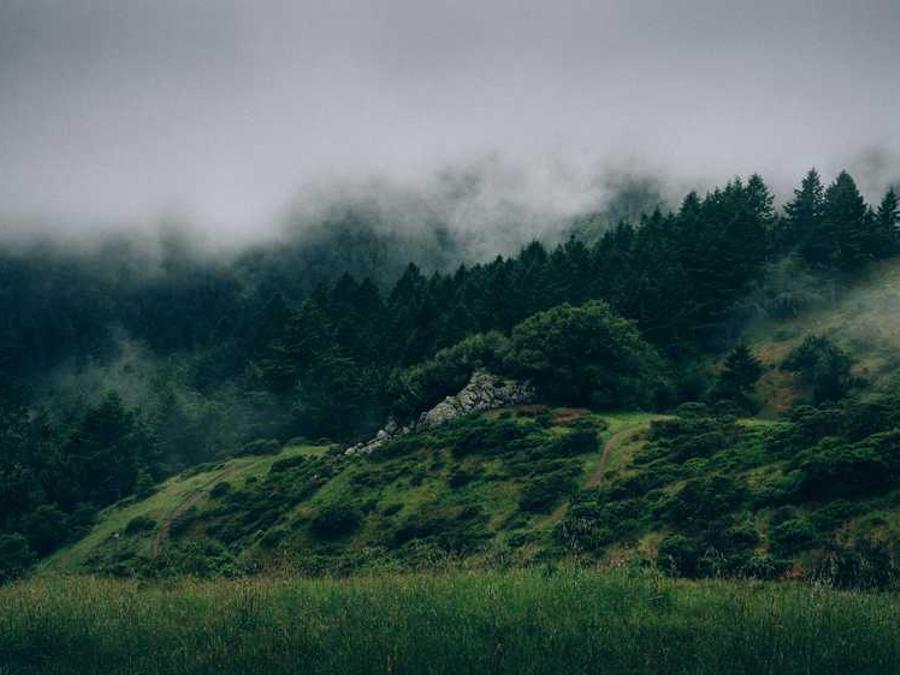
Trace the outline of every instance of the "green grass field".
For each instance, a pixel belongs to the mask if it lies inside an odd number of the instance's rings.
[[[692,582],[667,579],[650,572],[573,570],[565,567],[499,572],[449,572],[432,575],[357,576],[347,580],[260,577],[236,581],[184,581],[156,584],[83,577],[45,577],[0,588],[0,673],[462,673],[896,673],[900,662],[900,599],[898,595],[838,592],[804,584],[718,581]]]

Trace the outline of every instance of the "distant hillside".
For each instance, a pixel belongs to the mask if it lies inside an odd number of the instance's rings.
[[[786,411],[789,406],[809,395],[795,377],[776,369],[787,355],[809,335],[826,336],[850,354],[855,362],[852,372],[861,379],[864,389],[889,390],[896,385],[898,368],[900,364],[900,261],[892,260],[878,264],[861,279],[832,300],[831,290],[823,280],[814,287],[811,305],[793,316],[764,319],[751,324],[746,335],[747,341],[762,361],[773,369],[762,378],[758,387],[765,404],[765,413],[772,415]]]

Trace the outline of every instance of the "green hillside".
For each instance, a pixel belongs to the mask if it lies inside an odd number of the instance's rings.
[[[235,575],[273,569],[312,573],[383,569],[415,570],[450,564],[489,566],[575,558],[610,565],[630,560],[659,565],[686,576],[827,577],[839,584],[882,584],[894,571],[892,542],[900,540],[900,495],[894,450],[900,407],[891,392],[900,343],[900,263],[886,263],[834,301],[822,297],[798,315],[758,322],[747,331],[747,342],[767,368],[756,386],[761,417],[735,419],[733,409],[687,403],[675,415],[594,412],[581,408],[519,406],[464,418],[428,432],[399,437],[370,456],[344,456],[339,446],[287,446],[272,454],[253,455],[195,467],[160,484],[148,498],[129,498],[103,510],[89,534],[45,559],[41,570],[155,577],[176,574]],[[797,408],[814,397],[800,376],[778,367],[810,335],[826,336],[850,356],[856,394],[842,402]]]
[[[809,408],[782,422],[735,418],[694,403],[680,408],[678,416],[594,413],[581,409],[522,406],[459,419],[429,432],[400,437],[369,456],[345,457],[337,447],[288,447],[273,455],[244,457],[173,478],[144,501],[128,501],[105,510],[89,536],[49,558],[43,571],[91,571],[124,576],[231,575],[270,570],[341,573],[375,569],[416,570],[452,565],[490,566],[576,559],[589,564],[649,563],[681,577],[750,576],[761,578],[823,578],[838,585],[863,586],[884,584],[895,573],[889,543],[900,535],[900,490],[896,489],[898,434],[892,429],[900,409],[895,399],[875,399],[825,411]]]
[[[600,462],[609,439],[607,459],[614,466],[633,437],[623,437],[622,431],[640,433],[652,416],[644,413],[600,415],[583,410],[530,406],[459,420],[439,430],[399,439],[372,457],[344,457],[337,447],[288,447],[273,455],[243,457],[217,465],[199,467],[167,481],[147,500],[128,500],[104,510],[90,535],[48,558],[44,570],[101,571],[116,574],[182,572],[225,574],[292,564],[314,571],[345,566],[397,564],[416,566],[434,562],[436,557],[484,557],[513,549],[522,560],[545,554],[553,545],[553,529],[564,514],[568,498],[581,487],[596,484],[605,465]]]

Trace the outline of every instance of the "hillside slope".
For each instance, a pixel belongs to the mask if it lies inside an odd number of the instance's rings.
[[[345,573],[362,569],[423,569],[452,562],[470,565],[525,564],[575,558],[612,565],[631,560],[658,564],[674,574],[690,576],[747,575],[766,578],[825,577],[840,585],[878,585],[895,573],[892,542],[900,540],[900,434],[894,430],[900,406],[894,401],[864,409],[812,410],[778,423],[715,415],[696,403],[683,407],[680,416],[655,416],[643,413],[606,415],[585,410],[521,406],[458,419],[440,428],[395,439],[369,456],[346,457],[335,448],[288,448],[273,456],[246,457],[170,480],[147,500],[117,505],[105,511],[89,537],[57,553],[44,566],[45,571],[94,571],[114,575],[233,574],[275,569]]]
[[[773,369],[762,378],[759,388],[764,404],[764,413],[771,416],[784,412],[794,403],[808,395],[794,377],[777,369],[788,353],[810,335],[826,336],[855,358],[854,374],[865,381],[866,387],[874,389],[889,389],[897,384],[896,370],[900,364],[900,261],[890,259],[873,266],[867,275],[841,294],[832,299],[832,289],[823,283],[803,292],[810,306],[792,315],[759,320],[749,327],[745,339],[762,361]]]
[[[553,530],[566,511],[569,496],[586,484],[596,484],[606,441],[614,436],[622,440],[608,447],[605,460],[612,466],[635,437],[620,438],[621,430],[644,430],[652,416],[644,413],[599,415],[583,410],[522,406],[458,420],[443,428],[398,439],[371,457],[348,457],[328,447],[288,447],[273,455],[239,458],[222,464],[198,468],[163,483],[155,494],[142,501],[129,500],[105,510],[90,535],[50,557],[43,569],[53,571],[93,571],[128,575],[173,572],[232,573],[291,564],[309,571],[374,564],[428,565],[437,558],[468,557],[480,559],[513,549],[522,562],[546,554],[554,545]]]

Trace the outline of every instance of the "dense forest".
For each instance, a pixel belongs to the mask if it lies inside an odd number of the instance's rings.
[[[160,479],[201,462],[252,452],[268,441],[302,437],[348,443],[373,433],[389,415],[405,421],[461,386],[479,366],[533,381],[547,402],[611,409],[669,410],[688,401],[730,405],[743,414],[754,413],[753,385],[762,367],[741,341],[743,327],[757,316],[791,316],[818,302],[833,302],[871,262],[900,253],[900,207],[892,190],[875,205],[867,204],[849,173],[842,173],[826,186],[812,169],[781,210],[762,178],[736,179],[706,194],[689,193],[674,210],[653,210],[634,222],[616,222],[551,245],[533,242],[514,255],[452,267],[456,250],[449,232],[440,234],[441,247],[417,254],[368,226],[365,214],[349,214],[322,226],[332,237],[256,247],[226,261],[184,251],[176,237],[153,259],[125,241],[112,241],[91,253],[68,253],[50,244],[0,252],[0,361],[4,373],[0,396],[0,572],[9,575],[86,531],[99,509],[130,495],[146,495]],[[782,366],[808,379],[818,405],[830,405],[853,391],[849,356],[825,339],[812,338]],[[722,370],[709,367],[724,358]]]

